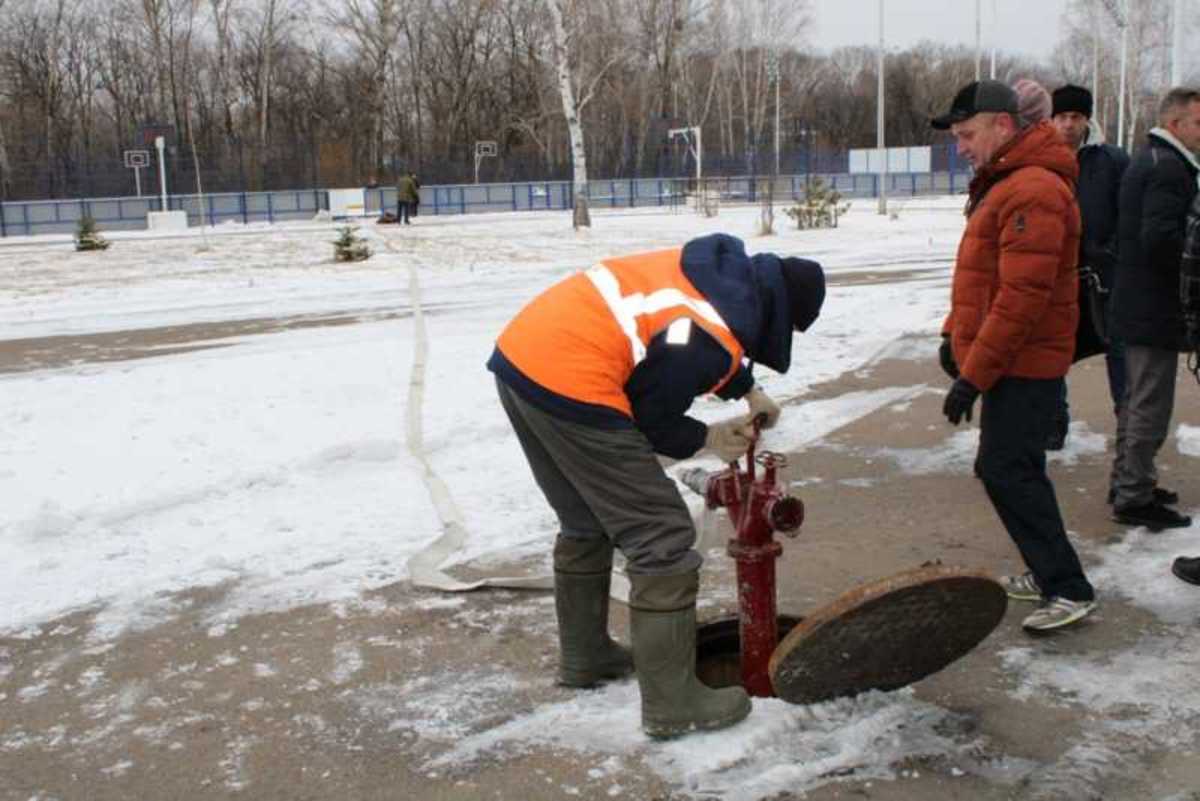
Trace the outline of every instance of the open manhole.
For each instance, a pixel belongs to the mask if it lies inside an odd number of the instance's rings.
[[[999,624],[1006,611],[1007,597],[1001,585],[984,571],[936,566],[915,569],[857,587],[801,619],[782,639],[771,657],[768,670],[778,698],[794,703],[812,703],[875,689],[887,691],[906,686],[942,669],[971,651]]]
[[[696,640],[697,648],[696,675],[703,683],[714,689],[742,685],[740,658],[740,643],[739,620],[736,616],[720,619],[698,626]],[[803,618],[781,614],[777,619],[778,639],[782,640]]]
[[[785,615],[777,616],[779,643],[770,660],[769,672],[777,697],[792,703],[813,703],[876,689],[886,691],[906,686],[942,669],[971,651],[1001,622],[1007,607],[1007,597],[1000,585],[984,571],[932,566],[915,569],[857,587],[804,617]],[[696,676],[713,689],[741,684],[739,618],[730,616],[698,626]]]

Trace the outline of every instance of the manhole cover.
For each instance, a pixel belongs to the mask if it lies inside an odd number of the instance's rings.
[[[871,690],[890,690],[900,688],[938,671],[969,652],[996,627],[1005,614],[1008,599],[1002,587],[984,571],[934,566],[915,569],[855,588],[802,619],[782,640],[770,659],[769,672],[778,697],[792,703],[812,703]]]

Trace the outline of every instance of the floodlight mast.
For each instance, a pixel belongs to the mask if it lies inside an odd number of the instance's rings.
[[[1172,87],[1180,86],[1183,82],[1182,58],[1183,50],[1183,22],[1184,0],[1175,0],[1173,7],[1172,20],[1172,56],[1171,83]]]
[[[1121,48],[1118,111],[1118,128],[1117,147],[1123,147],[1125,134],[1124,126],[1127,62],[1128,21],[1123,0],[1101,0],[1107,11],[1121,31]]]
[[[888,176],[888,158],[885,139],[885,85],[884,78],[885,56],[884,17],[884,5],[883,0],[879,0],[878,14],[879,29],[877,105],[877,146],[881,159],[881,169],[878,181],[878,214],[887,216],[888,210],[887,191],[886,184]]]

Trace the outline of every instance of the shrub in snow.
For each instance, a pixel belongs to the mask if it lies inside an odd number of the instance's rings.
[[[849,204],[841,204],[842,196],[833,188],[825,185],[821,179],[814,177],[805,192],[805,197],[796,205],[785,210],[786,214],[796,220],[798,228],[802,230],[818,228],[837,228],[839,217],[849,209]]]
[[[112,244],[103,238],[97,230],[95,220],[89,216],[84,216],[79,221],[75,235],[75,251],[82,251],[105,250]]]
[[[341,262],[354,262],[366,260],[372,255],[368,245],[364,239],[358,236],[354,226],[347,225],[339,228],[339,238],[333,242],[335,249],[335,260]]]

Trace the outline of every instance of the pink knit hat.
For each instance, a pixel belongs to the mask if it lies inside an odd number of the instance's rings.
[[[1018,119],[1021,128],[1026,128],[1050,117],[1052,109],[1052,100],[1050,95],[1042,85],[1030,79],[1020,79],[1012,86],[1018,97]]]

